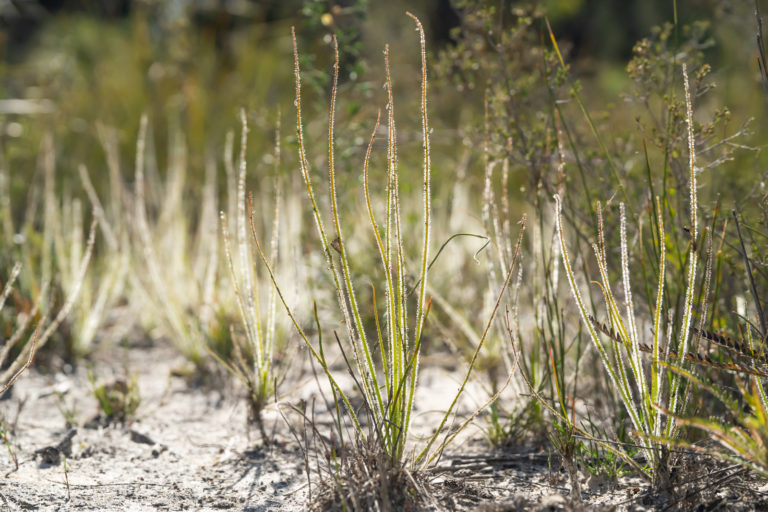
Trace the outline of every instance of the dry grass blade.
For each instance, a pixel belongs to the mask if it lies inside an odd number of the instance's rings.
[[[26,369],[28,369],[34,360],[38,345],[38,340],[42,324],[42,321],[36,328],[31,337],[27,345],[29,347],[27,359],[0,389],[0,396],[2,396],[14,383]],[[16,359],[17,363],[20,359]],[[6,375],[7,371],[3,374]]]

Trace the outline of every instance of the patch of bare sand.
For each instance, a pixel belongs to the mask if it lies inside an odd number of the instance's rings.
[[[0,415],[11,432],[11,444],[20,464],[18,470],[5,449],[0,445],[0,510],[142,511],[147,510],[240,510],[245,511],[306,510],[307,490],[303,453],[274,407],[266,413],[268,429],[275,428],[277,442],[263,448],[255,431],[248,433],[245,422],[246,413],[241,391],[229,387],[213,390],[192,387],[182,378],[171,376],[172,370],[183,365],[185,361],[166,347],[150,347],[125,351],[123,362],[115,363],[113,358],[94,362],[94,374],[107,378],[112,373],[121,378],[123,365],[137,375],[142,401],[135,420],[125,425],[100,426],[88,421],[98,413],[85,369],[51,377],[33,369],[16,382],[11,398],[0,401]],[[472,426],[452,444],[433,469],[420,480],[432,496],[428,510],[579,510],[569,499],[570,483],[554,455],[541,448],[494,451],[489,449],[478,426]],[[724,471],[711,464],[717,478],[728,477],[716,488],[704,477],[689,486],[690,498],[678,501],[678,507],[698,503],[741,510],[755,510],[767,504],[765,484],[734,469]],[[586,508],[597,510],[653,510],[674,503],[648,493],[646,484],[637,478],[623,478],[616,482],[602,482],[584,476],[581,483]],[[420,380],[413,432],[418,444],[436,428],[462,377],[460,372],[425,366]],[[330,417],[325,411],[312,374],[308,371],[283,387],[286,402],[315,401],[317,425],[321,433],[330,433]],[[70,429],[60,408],[76,411],[77,429],[66,464],[46,461],[44,448],[57,447]],[[465,418],[488,397],[485,391],[474,384],[460,403],[457,418]],[[285,409],[287,416],[295,422],[297,416]]]
[[[7,424],[15,428],[11,440],[19,462],[18,471],[6,452],[0,458],[2,504],[10,510],[83,510],[89,511],[127,510],[304,510],[304,497],[299,492],[306,480],[299,470],[303,463],[298,448],[291,445],[276,445],[267,450],[250,450],[257,444],[255,435],[246,433],[244,405],[234,392],[191,389],[183,379],[170,376],[172,369],[183,364],[183,360],[167,349],[153,348],[145,350],[131,349],[128,370],[137,374],[142,402],[135,420],[128,425],[84,426],[98,411],[85,370],[69,375],[45,376],[33,370],[18,380],[10,400],[0,402],[0,411]],[[69,428],[60,407],[77,410],[77,433],[72,439],[71,455],[66,458],[66,476],[63,463],[46,464],[36,450],[57,445]],[[94,370],[97,375],[108,375],[113,367],[96,364]]]

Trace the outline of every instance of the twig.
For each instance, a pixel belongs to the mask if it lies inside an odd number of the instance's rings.
[[[761,331],[761,338],[765,337],[766,331],[765,317],[763,311],[761,302],[758,296],[750,263],[746,250],[741,232],[737,214],[734,208],[732,211],[732,215],[734,219],[741,248],[741,254],[744,260],[747,274],[750,284],[750,289],[754,299],[760,323]]]

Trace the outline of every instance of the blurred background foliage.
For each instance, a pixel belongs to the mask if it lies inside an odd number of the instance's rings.
[[[187,150],[186,193],[192,199],[201,193],[207,159],[221,160],[227,133],[238,128],[238,110],[245,107],[251,128],[247,157],[250,189],[271,188],[272,150],[277,114],[281,111],[285,170],[296,179],[293,67],[290,28],[295,25],[301,59],[310,161],[318,173],[325,169],[327,117],[333,33],[338,39],[342,58],[337,125],[337,146],[343,204],[355,211],[362,207],[359,186],[344,187],[344,180],[358,184],[363,153],[378,110],[385,106],[383,48],[390,44],[403,190],[418,186],[421,167],[417,40],[406,9],[423,19],[429,40],[436,215],[457,211],[477,220],[484,178],[481,147],[488,129],[490,157],[510,158],[510,211],[514,219],[529,205],[546,208],[559,185],[553,171],[557,158],[555,108],[574,148],[566,181],[571,190],[573,222],[588,226],[596,198],[636,201],[630,207],[640,211],[648,205],[644,143],[657,181],[664,167],[684,169],[685,155],[679,62],[687,62],[702,84],[695,105],[701,141],[740,136],[703,159],[719,164],[701,173],[702,205],[712,211],[718,194],[725,208],[763,201],[765,161],[752,135],[767,128],[755,42],[756,26],[753,3],[712,0],[621,2],[606,0],[551,0],[536,2],[433,0],[419,2],[355,0],[258,1],[238,0],[13,0],[0,3],[0,156],[9,173],[13,216],[23,217],[42,177],[40,151],[45,134],[51,134],[56,155],[57,187],[82,196],[77,167],[85,163],[100,194],[108,187],[106,156],[98,140],[101,127],[116,129],[123,180],[131,185],[140,115],[148,114],[150,127],[148,172],[165,173],[176,131],[184,134]],[[607,155],[597,144],[572,94],[578,91],[604,139]],[[557,67],[545,20],[549,20],[569,67],[567,74]],[[474,191],[466,204],[458,204],[453,194],[458,180]],[[620,188],[609,167],[633,185],[630,197],[619,197]],[[379,138],[373,164],[384,167],[384,139]],[[663,182],[672,197],[681,183]],[[483,104],[487,94],[491,114],[486,122]],[[576,162],[586,174],[577,176]],[[742,125],[755,116],[748,130]]]
[[[465,13],[489,8],[499,29],[504,30],[514,19],[513,9],[526,7],[520,2],[471,2],[452,0],[371,2],[366,0],[249,1],[245,0],[16,0],[0,3],[0,97],[26,102],[5,102],[2,108],[2,149],[13,176],[28,175],[35,167],[42,132],[53,131],[61,172],[71,174],[81,162],[96,170],[105,163],[97,142],[96,122],[117,128],[125,165],[130,165],[141,112],[149,114],[159,160],[165,159],[169,129],[177,125],[185,133],[190,151],[190,178],[201,183],[206,152],[220,153],[226,132],[236,126],[238,108],[245,107],[258,134],[249,147],[253,164],[269,153],[277,107],[281,106],[286,125],[291,127],[293,95],[290,26],[296,26],[310,109],[307,118],[324,127],[329,78],[330,32],[338,35],[342,56],[341,112],[345,125],[339,147],[360,156],[376,110],[384,104],[381,51],[386,43],[391,45],[395,89],[401,112],[411,112],[415,105],[417,52],[405,11],[410,9],[424,20],[433,57],[456,46],[469,19]],[[728,105],[737,121],[753,115],[762,104],[755,62],[753,7],[748,2],[694,1],[674,3],[664,0],[641,2],[614,2],[609,0],[539,1],[528,41],[548,47],[543,19],[546,14],[579,80],[588,106],[633,130],[632,109],[624,109],[623,96],[632,82],[625,70],[636,42],[652,33],[652,28],[676,20],[681,27],[696,20],[707,20],[701,49],[720,89],[716,101]],[[454,91],[448,80],[433,81],[432,112],[435,140],[446,163],[458,161],[462,129],[482,119],[483,78],[483,62],[473,62],[475,90]],[[401,132],[407,144],[409,124],[402,124]],[[504,56],[514,66],[516,54]],[[360,123],[369,128],[354,133]]]

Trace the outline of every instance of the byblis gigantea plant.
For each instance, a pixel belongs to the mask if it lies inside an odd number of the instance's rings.
[[[561,198],[556,194],[556,224],[559,236],[563,263],[572,294],[590,338],[631,421],[647,463],[644,474],[655,482],[667,469],[668,450],[666,441],[677,439],[680,433],[679,426],[674,417],[685,409],[690,393],[690,386],[678,372],[668,372],[668,366],[683,368],[687,359],[674,355],[687,353],[691,344],[691,331],[698,256],[696,165],[691,101],[686,66],[683,66],[687,111],[689,166],[690,241],[687,260],[688,264],[681,324],[674,330],[667,317],[673,305],[664,304],[666,247],[663,217],[658,197],[654,209],[657,214],[659,268],[653,321],[651,346],[646,345],[642,340],[630,282],[630,264],[624,203],[620,205],[620,246],[624,309],[612,290],[609,275],[601,209],[598,204],[598,242],[593,247],[601,280],[600,285],[607,311],[607,322],[600,322],[590,314],[578,286],[563,231]],[[641,360],[640,351],[650,351],[653,359],[647,365]],[[608,338],[608,347],[602,340],[601,333]],[[708,288],[709,268],[704,287]],[[672,414],[667,416],[662,409]]]

